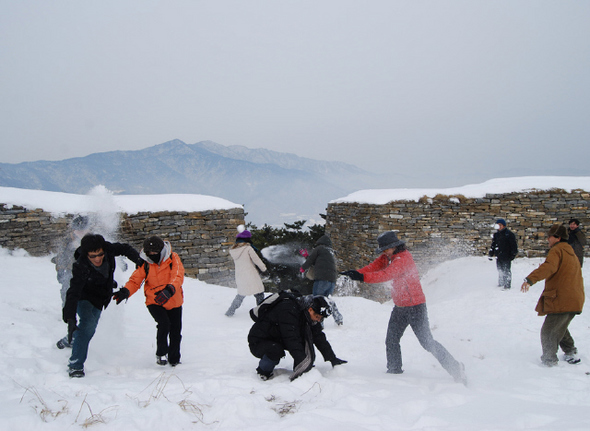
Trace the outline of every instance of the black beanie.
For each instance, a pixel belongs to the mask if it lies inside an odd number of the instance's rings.
[[[153,236],[146,239],[143,244],[143,249],[146,254],[153,253],[157,253],[159,254],[164,247],[164,241],[160,238],[156,236]]]

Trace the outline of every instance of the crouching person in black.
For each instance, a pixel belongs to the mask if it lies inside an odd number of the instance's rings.
[[[322,320],[331,314],[332,308],[329,301],[326,297],[309,295],[297,298],[293,295],[285,295],[263,313],[259,315],[248,336],[248,340],[250,351],[255,357],[260,358],[259,366],[256,370],[262,380],[272,379],[274,369],[287,350],[294,360],[293,373],[290,378],[291,381],[295,379],[312,368],[315,360],[314,344],[322,354],[325,361],[330,361],[333,367],[347,362],[336,357],[323,331]]]

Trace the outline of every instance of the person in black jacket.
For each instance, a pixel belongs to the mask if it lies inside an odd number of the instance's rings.
[[[312,368],[315,360],[314,344],[322,354],[325,361],[329,361],[334,366],[348,362],[337,358],[323,331],[321,321],[331,314],[331,306],[327,297],[307,295],[297,298],[291,296],[280,299],[278,303],[261,315],[249,331],[248,340],[250,351],[255,357],[260,358],[259,366],[256,370],[262,381],[272,378],[274,369],[287,350],[294,360],[293,373],[290,378],[291,381]]]
[[[63,309],[63,321],[68,324],[68,341],[72,343],[72,352],[69,362],[69,377],[84,377],[84,363],[87,357],[89,343],[95,332],[102,310],[107,308],[117,284],[114,279],[115,265],[115,257],[124,255],[138,265],[141,261],[138,252],[128,244],[107,242],[100,234],[87,234],[82,238],[80,247],[76,251],[75,256],[76,260],[72,267],[72,276]],[[79,323],[76,322],[76,314],[79,318]]]
[[[573,247],[575,253],[578,258],[581,267],[583,266],[584,254],[584,248],[586,245],[586,238],[580,227],[580,221],[577,219],[569,219],[568,239],[568,243]]]
[[[512,276],[511,271],[511,262],[516,258],[518,251],[516,239],[514,234],[510,230],[506,228],[506,222],[503,218],[496,221],[498,231],[493,236],[493,240],[489,252],[490,260],[495,255],[497,259],[497,267],[499,274],[498,286],[506,290],[510,289]]]
[[[308,254],[306,249],[299,250],[300,255],[306,258],[305,262],[301,265],[301,273],[313,268],[313,295],[330,296],[334,291],[338,274],[336,267],[336,262],[335,255],[329,235],[323,235],[317,241],[313,250]],[[337,324],[342,326],[343,322],[343,318],[332,298],[332,314]]]

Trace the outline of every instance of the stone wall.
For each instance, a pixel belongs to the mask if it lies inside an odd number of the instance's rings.
[[[590,224],[590,193],[579,190],[569,193],[562,190],[550,190],[527,193],[489,194],[482,198],[466,198],[462,196],[437,196],[433,198],[424,197],[418,201],[396,201],[383,205],[352,203],[332,203],[327,206],[326,232],[331,238],[338,257],[338,269],[360,268],[375,259],[376,239],[379,233],[389,230],[398,230],[400,239],[405,240],[422,274],[432,265],[453,258],[465,256],[483,256],[489,249],[496,219],[505,218],[508,228],[514,232],[517,238],[520,257],[545,257],[547,249],[546,232],[553,223],[567,223],[571,217],[579,219],[584,227]],[[363,289],[369,289],[369,285],[364,285]]]
[[[203,281],[230,286],[234,284],[234,266],[228,251],[234,240],[237,226],[244,223],[244,212],[241,207],[227,210],[213,210],[198,212],[167,212],[128,214],[120,214],[119,230],[114,235],[117,241],[128,242],[139,250],[145,238],[151,235],[157,235],[171,242],[173,250],[178,253],[184,263],[186,276],[197,277]],[[9,207],[0,203],[0,246],[10,249],[22,248],[32,255],[41,256],[55,252],[57,242],[67,234],[68,227],[73,215],[69,214],[57,217],[40,209],[32,210],[17,206]]]

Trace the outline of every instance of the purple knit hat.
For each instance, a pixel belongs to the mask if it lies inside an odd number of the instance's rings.
[[[237,238],[246,239],[250,239],[252,236],[251,232],[247,230],[243,230],[242,232],[238,233],[239,234],[235,237]]]

